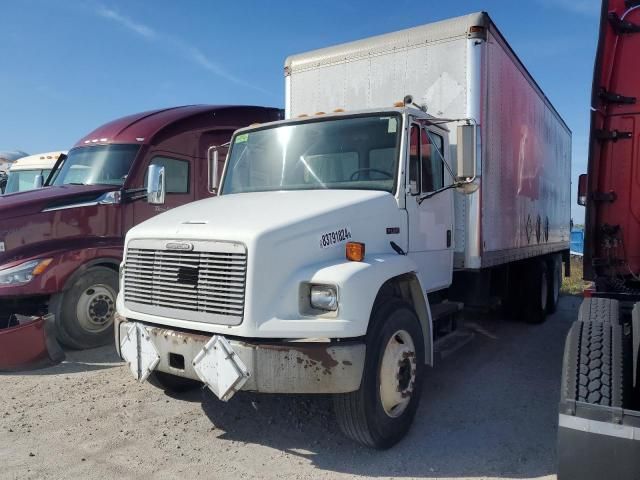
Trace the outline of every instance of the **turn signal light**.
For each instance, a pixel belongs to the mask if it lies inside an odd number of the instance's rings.
[[[359,262],[364,260],[365,254],[365,244],[357,242],[348,242],[346,245],[346,256],[347,260]]]
[[[404,101],[398,101],[400,102],[396,102],[392,105],[395,107],[404,107],[405,105]]]
[[[52,261],[52,259],[45,259],[41,261],[40,261],[37,266],[33,269],[32,274],[34,276],[36,276],[42,274],[50,264]]]

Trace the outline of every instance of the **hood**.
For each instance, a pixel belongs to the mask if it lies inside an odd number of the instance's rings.
[[[144,222],[130,230],[127,238],[158,238],[207,239],[230,240],[251,243],[258,237],[285,230],[295,231],[298,236],[309,229],[320,231],[324,228],[337,227],[355,220],[359,222],[374,219],[379,211],[391,207],[397,211],[396,199],[389,193],[380,191],[356,190],[304,190],[302,191],[286,191],[245,193],[224,195],[195,202],[173,209]]]
[[[13,193],[4,195],[0,195],[0,233],[1,233],[3,222],[11,218],[20,217],[36,214],[47,208],[69,204],[89,201],[96,198],[102,194],[117,189],[117,187],[109,185],[62,185]]]
[[[244,245],[247,257],[246,276],[246,298],[243,318],[248,320],[253,333],[258,332],[258,326],[274,318],[299,318],[300,285],[313,279],[314,272],[346,262],[346,242],[351,241],[365,243],[365,259],[360,268],[371,262],[377,262],[380,254],[395,254],[389,241],[397,242],[402,249],[407,247],[406,211],[399,208],[396,199],[389,193],[378,191],[338,190],[307,190],[302,191],[262,192],[226,195],[192,203],[159,215],[131,229],[126,238],[126,257],[130,248],[167,249],[167,244],[179,242],[189,243],[194,250],[201,249],[200,244],[210,242],[215,250],[215,241],[230,242]],[[190,314],[185,310],[173,309],[169,311],[161,309],[156,313],[178,320],[187,318]],[[203,315],[198,321],[215,323],[215,316]],[[130,309],[141,308],[132,302]]]
[[[50,187],[0,196],[0,264],[27,258],[60,249],[67,249],[73,246],[77,248],[86,248],[91,238],[106,238],[120,235],[119,209],[90,204],[107,192],[113,191],[118,187],[105,185],[97,186],[67,185]],[[74,204],[79,208],[71,208]]]

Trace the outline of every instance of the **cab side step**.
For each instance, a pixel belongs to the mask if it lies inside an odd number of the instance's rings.
[[[442,360],[455,352],[471,341],[474,337],[474,333],[466,329],[462,329],[461,312],[464,305],[460,302],[454,302],[444,301],[430,305],[434,331],[434,348],[435,360]]]

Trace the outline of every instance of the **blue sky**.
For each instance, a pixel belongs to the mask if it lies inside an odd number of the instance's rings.
[[[224,2],[200,0],[57,1],[23,0],[2,2],[0,58],[0,150],[20,149],[32,153],[70,147],[77,139],[100,124],[129,113],[173,105],[198,103],[284,105],[283,61],[287,55],[481,10],[488,11],[491,16],[573,131],[573,179],[586,168],[590,89],[598,25],[600,0],[458,0],[449,2],[396,0],[391,2],[334,0]],[[572,195],[573,214],[577,221],[583,216]]]

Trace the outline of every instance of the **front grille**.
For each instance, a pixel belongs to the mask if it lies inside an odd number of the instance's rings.
[[[158,307],[179,311],[186,311],[240,318],[243,316],[247,259],[247,253],[210,251],[182,251],[136,248],[127,249],[124,276],[124,297],[125,303]]]

